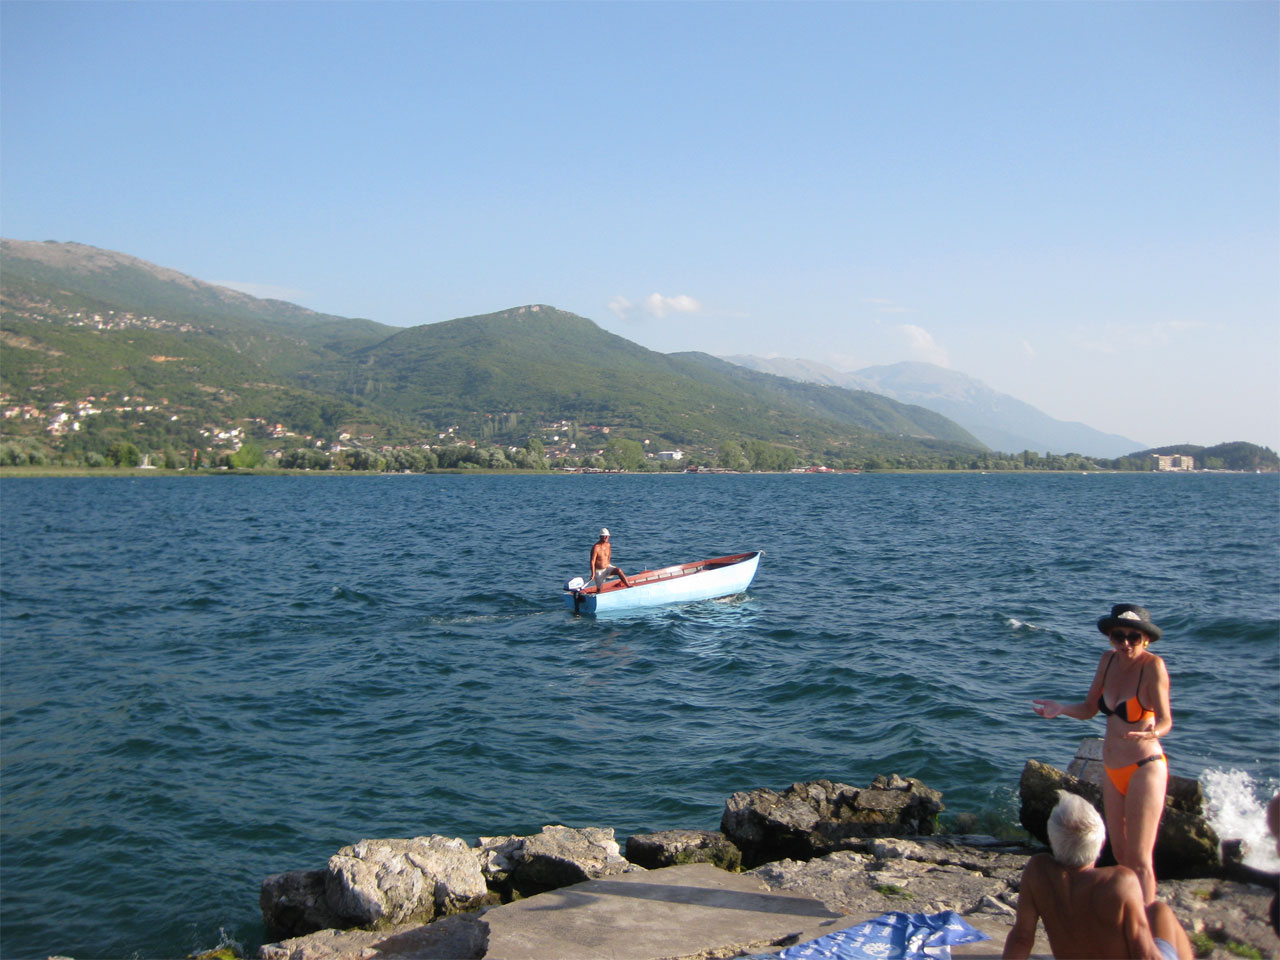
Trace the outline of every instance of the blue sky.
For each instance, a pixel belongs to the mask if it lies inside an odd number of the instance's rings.
[[[573,311],[651,349],[809,358],[843,369],[918,359],[952,367],[1052,414],[1151,444],[1244,440],[1280,446],[1280,3],[742,3],[4,2],[0,9],[0,233],[17,239],[78,241],[135,255],[204,279],[328,312],[408,326],[542,302]]]

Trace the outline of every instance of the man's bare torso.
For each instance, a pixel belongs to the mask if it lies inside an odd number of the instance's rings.
[[[1093,868],[1081,871],[1065,868],[1047,855],[1039,855],[1027,864],[1030,868],[1024,877],[1020,896],[1031,896],[1045,928],[1055,957],[1088,957],[1104,960],[1161,956],[1155,947],[1147,921],[1140,884],[1135,873],[1123,867]]]

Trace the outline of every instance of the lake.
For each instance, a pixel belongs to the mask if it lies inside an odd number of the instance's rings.
[[[1280,782],[1280,481],[1275,475],[846,475],[342,476],[7,479],[0,483],[0,842],[0,918],[4,957],[178,957],[232,938],[252,955],[262,938],[258,885],[269,873],[321,867],[339,847],[363,838],[531,833],[548,823],[615,828],[617,835],[678,827],[714,829],[731,792],[825,777],[863,787],[879,774],[913,775],[944,794],[944,821],[968,813],[989,833],[1016,824],[1018,778],[1028,757],[1066,767],[1082,737],[1102,735],[1102,722],[1035,717],[1031,698],[1082,699],[1106,642],[1094,624],[1116,601],[1142,602],[1166,633],[1154,649],[1170,667],[1175,727],[1165,742],[1173,774],[1203,778],[1231,794],[1228,815],[1251,821]],[[767,552],[747,595],[615,619],[576,617],[562,605],[560,585],[585,571],[600,526],[611,528],[615,560],[626,572],[758,548]]]

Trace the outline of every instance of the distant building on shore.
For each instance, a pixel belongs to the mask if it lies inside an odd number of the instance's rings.
[[[1156,470],[1161,472],[1178,471],[1192,471],[1196,469],[1195,461],[1193,457],[1186,455],[1153,455],[1156,461]]]

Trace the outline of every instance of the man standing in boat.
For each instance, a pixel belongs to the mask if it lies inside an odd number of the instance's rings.
[[[619,577],[624,588],[630,585],[623,571],[618,567],[611,564],[611,554],[610,533],[607,528],[602,528],[598,540],[591,549],[590,563],[591,571],[590,583],[596,585],[597,589],[602,588],[606,579],[611,576],[615,575]]]

